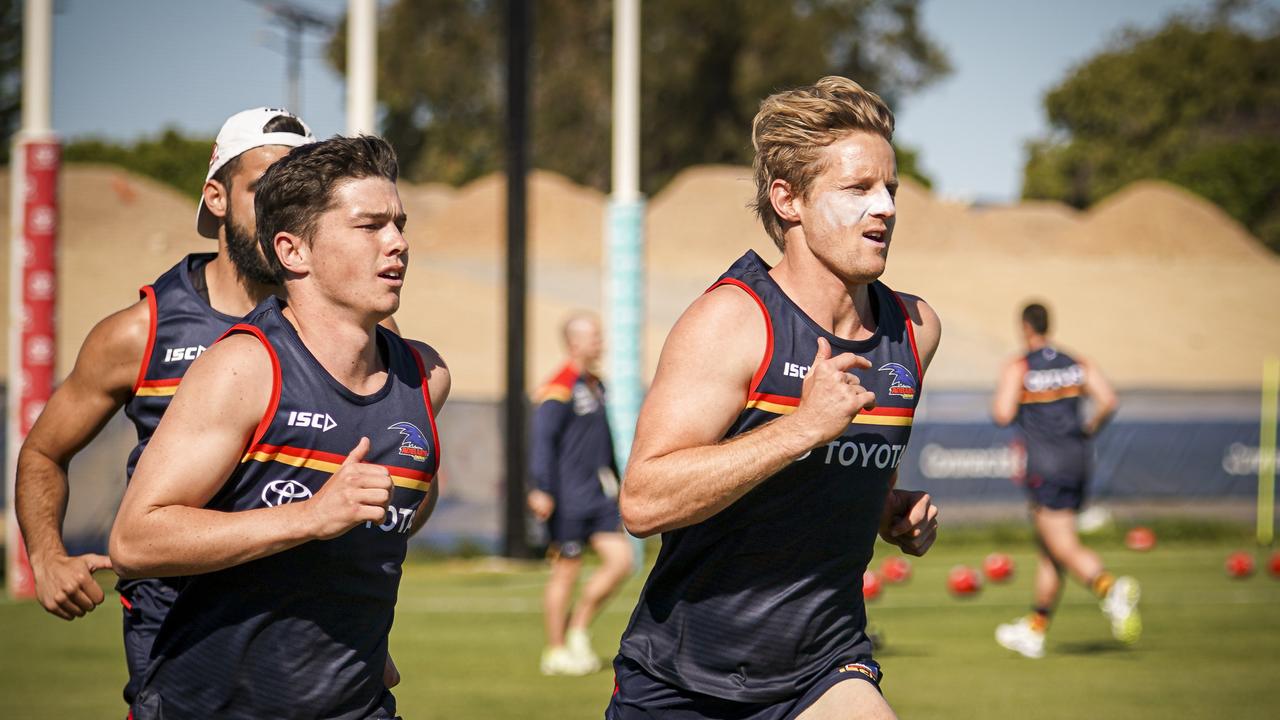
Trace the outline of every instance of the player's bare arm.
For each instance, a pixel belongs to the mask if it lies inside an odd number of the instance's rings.
[[[414,340],[407,340],[419,353],[422,358],[427,375],[433,417],[438,417],[449,395],[451,388],[451,377],[448,367],[438,352],[427,344]],[[414,516],[410,528],[410,535],[416,534],[425,524],[430,517],[438,501],[439,495],[439,478],[437,474],[418,511]],[[383,324],[388,321],[394,322],[390,317]],[[398,682],[399,675],[397,671],[396,676]]]
[[[1097,365],[1088,359],[1083,358],[1078,360],[1085,370],[1085,379],[1084,392],[1092,403],[1092,415],[1084,424],[1083,428],[1086,435],[1093,436],[1110,420],[1118,408],[1118,400],[1116,392]]]
[[[18,455],[15,499],[17,515],[29,553],[39,602],[49,612],[68,621],[86,614],[103,601],[104,593],[91,576],[94,571],[111,567],[108,557],[96,554],[68,556],[62,538],[62,526],[69,496],[68,467],[75,454],[88,444],[129,398],[143,360],[149,327],[149,310],[146,302],[139,302],[98,322],[84,341],[72,372],[57,388],[26,439]]]
[[[880,525],[879,534],[885,541],[898,547],[905,553],[916,556],[924,556],[936,539],[938,524],[938,508],[932,504],[930,495],[922,491],[896,489],[898,474],[896,470],[890,481],[890,487]],[[941,322],[935,311],[921,299],[915,296],[900,293],[916,338],[916,346],[920,359],[922,373],[929,367],[939,345],[941,336]]]
[[[752,377],[766,349],[766,327],[759,309],[747,295],[732,287],[721,287],[697,299],[675,325],[662,352],[655,378],[641,411],[635,439],[620,498],[621,513],[629,530],[641,537],[694,524],[718,513],[807,451],[839,435],[860,410],[874,406],[875,395],[865,390],[849,372],[869,368],[869,362],[848,352],[832,357],[829,345],[822,339],[810,373],[806,377],[797,411],[725,442],[723,436],[743,408]]]
[[[997,383],[992,402],[992,418],[997,426],[1006,427],[1017,418],[1023,386],[1023,379],[1026,369],[1025,361],[1019,357],[1009,361],[1002,371]]]
[[[268,556],[312,540],[334,538],[363,522],[383,520],[393,487],[385,467],[361,463],[370,446],[364,437],[315,496],[304,502],[237,512],[225,512],[203,508],[231,474],[267,408],[273,385],[272,365],[267,352],[258,340],[249,335],[233,335],[216,344],[192,365],[140,461],[123,500],[109,542],[114,567],[124,577],[161,577],[207,573]]]

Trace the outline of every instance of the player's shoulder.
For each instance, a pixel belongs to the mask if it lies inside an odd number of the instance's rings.
[[[535,393],[535,403],[555,402],[567,403],[571,400],[574,386],[579,380],[580,375],[571,363],[566,363],[545,380]]]
[[[941,327],[941,320],[935,309],[919,295],[905,292],[889,290],[898,297],[904,307],[909,320],[919,328]]]
[[[253,331],[253,326],[242,324],[233,327],[198,358],[189,373],[199,367],[205,368],[206,373],[210,368],[233,373],[242,372],[259,373],[264,370],[272,371],[275,364],[273,357],[275,352],[265,334]]]
[[[918,295],[890,290],[896,295],[907,317],[907,322],[911,323],[917,346],[923,364],[928,367],[941,341],[942,327],[939,315],[929,304]]]
[[[736,284],[726,283],[715,286],[694,300],[677,322],[673,332],[682,331],[701,340],[709,340],[712,346],[727,345],[731,346],[751,345],[762,338],[768,322],[766,318],[767,310],[755,296]]]
[[[431,345],[423,341],[409,338],[401,338],[417,355],[422,363],[422,368],[426,375],[431,392],[433,407],[438,410],[446,400],[451,390],[451,373],[444,359],[438,350]]]
[[[428,369],[435,366],[446,366],[442,355],[431,345],[423,341],[415,339],[402,337],[403,342],[417,352]]]
[[[82,346],[81,355],[92,359],[96,363],[128,363],[136,365],[144,360],[143,356],[151,338],[152,324],[152,314],[150,305],[144,298],[129,306],[113,313],[100,320],[90,331]]]

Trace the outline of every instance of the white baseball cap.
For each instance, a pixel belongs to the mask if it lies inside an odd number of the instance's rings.
[[[228,162],[249,150],[262,146],[275,145],[294,147],[312,143],[315,139],[309,127],[298,117],[285,109],[261,107],[236,113],[226,120],[216,138],[206,178],[206,182]],[[197,230],[202,237],[218,238],[219,219],[206,208],[202,193],[197,214]],[[305,136],[289,132],[265,132],[265,128],[273,119],[284,116],[297,120],[303,127]]]

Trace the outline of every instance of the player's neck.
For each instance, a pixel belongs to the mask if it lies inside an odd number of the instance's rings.
[[[1040,335],[1028,335],[1026,338],[1026,346],[1029,352],[1033,352],[1041,350],[1049,345],[1047,338]]]
[[[570,355],[566,364],[575,374],[589,378],[594,379],[598,376],[597,369],[594,363],[589,363],[578,357]]]
[[[356,394],[367,395],[377,391],[385,382],[387,367],[377,350],[376,334],[377,318],[359,318],[337,308],[311,298],[291,296],[290,301],[284,311],[285,317],[294,327],[306,348],[333,378]]]
[[[870,285],[866,283],[847,283],[832,273],[812,253],[788,253],[769,273],[790,299],[817,324],[838,337],[851,340],[863,340],[870,337],[877,327],[871,304]]]
[[[205,277],[208,288],[210,304],[217,311],[230,316],[242,316],[250,312],[264,299],[270,295],[280,293],[280,287],[273,285],[265,285],[253,282],[241,276],[225,252],[221,252],[204,267]]]

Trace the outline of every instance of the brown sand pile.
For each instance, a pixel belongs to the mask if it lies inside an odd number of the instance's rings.
[[[77,165],[66,168],[61,177],[58,276],[57,365],[60,376],[69,371],[84,337],[99,319],[138,300],[137,288],[155,279],[186,253],[215,251],[216,242],[200,237],[195,230],[196,197],[187,198],[167,186],[111,166]],[[9,253],[6,246],[0,254],[0,305],[8,312]],[[9,229],[9,172],[0,172],[0,222]],[[8,333],[0,337],[0,351],[8,358]],[[7,376],[7,359],[3,375]]]
[[[929,376],[932,387],[990,387],[1002,360],[1016,350],[1015,319],[1020,303],[1032,296],[1048,301],[1057,316],[1057,335],[1063,346],[1091,355],[1120,386],[1193,388],[1255,386],[1263,354],[1280,352],[1280,325],[1274,322],[1274,308],[1280,305],[1280,263],[1216,206],[1163,183],[1136,183],[1084,214],[1052,202],[977,209],[940,201],[908,181],[899,192],[899,221],[886,283],[927,298],[945,320],[944,342]],[[437,345],[453,369],[458,396],[493,399],[502,393],[505,334],[505,182],[495,174],[456,190],[439,186],[402,186],[414,256],[398,321],[406,333]],[[212,248],[193,233],[194,199],[117,169],[71,165],[64,174],[59,349],[59,372],[68,372],[80,342],[96,320],[136,299],[135,291],[187,253]],[[651,370],[669,327],[695,297],[749,246],[773,263],[779,256],[747,206],[754,193],[749,168],[710,166],[686,170],[649,204],[647,219],[648,298],[647,365]],[[572,307],[600,308],[602,295],[601,260],[606,197],[552,174],[538,171],[530,177],[530,272],[529,382],[536,385],[561,361],[557,325]],[[7,195],[7,176],[0,176],[0,193]],[[7,226],[8,200],[0,202]]]

